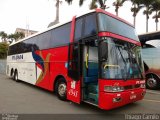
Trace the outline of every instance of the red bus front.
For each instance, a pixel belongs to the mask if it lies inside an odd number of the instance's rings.
[[[119,19],[112,19],[112,21],[108,25],[107,21],[111,20],[111,17],[107,16],[104,12],[100,12],[98,15],[99,33],[100,40],[99,47],[99,78],[98,82],[99,86],[99,95],[98,104],[100,108],[105,109],[110,109],[114,108],[143,99],[143,98],[145,94],[145,82],[143,76],[143,65],[141,57],[141,47],[138,39],[135,33],[134,32],[134,28],[130,25],[124,21],[119,21]]]
[[[134,102],[143,99],[143,98],[145,94],[145,82],[143,78],[143,69],[141,57],[140,46],[124,40],[125,39],[120,39],[108,36],[103,38],[99,45],[100,49],[100,54],[99,61],[100,70],[98,83],[99,85],[99,100],[98,98],[99,103],[99,107],[103,109],[110,109],[125,105],[126,104]]]

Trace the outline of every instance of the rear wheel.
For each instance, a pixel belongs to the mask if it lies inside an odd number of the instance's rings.
[[[64,100],[66,100],[67,87],[66,82],[64,78],[60,78],[57,80],[56,87],[56,93],[59,99]]]
[[[14,79],[14,71],[15,70],[11,69],[10,74],[11,79]]]
[[[19,81],[18,76],[18,71],[15,71],[14,74],[14,79],[17,83]]]
[[[156,75],[152,74],[147,76],[146,77],[146,86],[147,88],[155,90],[156,89],[160,88],[160,80]]]

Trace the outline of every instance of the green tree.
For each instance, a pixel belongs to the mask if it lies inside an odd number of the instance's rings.
[[[94,9],[98,7],[97,4],[99,4],[100,8],[105,9],[106,7],[105,3],[106,3],[107,0],[92,0],[89,7],[90,9]],[[79,0],[79,6],[82,6],[85,0]],[[72,4],[73,0],[65,0],[68,4]]]
[[[153,17],[154,20],[155,18],[156,28],[156,32],[158,29],[158,21],[159,23],[158,19],[160,18],[160,0],[155,0],[152,4],[152,6],[151,11],[156,13],[155,14]]]
[[[85,0],[79,0],[79,6],[82,6]],[[72,4],[73,0],[65,0],[68,4]]]
[[[2,40],[2,42],[8,42],[6,41],[10,42],[10,43],[14,41],[12,40],[18,41],[19,39],[23,39],[25,36],[26,35],[22,32],[17,32],[13,34],[9,34],[9,35],[3,31],[1,33],[0,31],[0,36]],[[9,41],[9,40],[10,40],[11,41]]]
[[[14,39],[15,41],[15,35],[13,34],[9,34],[11,35],[8,35],[9,42],[12,43],[13,41]]]
[[[118,15],[119,9],[122,5],[123,7],[124,2],[128,0],[115,0],[117,1],[113,2],[113,6],[115,6],[115,10],[117,17]]]
[[[8,35],[6,35],[8,34],[3,31],[1,31],[0,34],[2,41],[3,42],[7,42]]]
[[[142,3],[144,8],[145,6],[145,10],[143,12],[144,15],[146,15],[146,32],[148,32],[148,25],[149,15],[153,14],[152,13],[152,9],[151,11],[152,7],[152,3],[155,1],[153,0],[141,0],[141,5]]]
[[[96,3],[97,3],[97,0],[92,0],[92,2],[91,2],[89,7],[90,9],[94,9],[98,7]]]
[[[101,9],[106,9],[106,5],[105,4],[107,0],[92,0],[90,4],[90,9],[94,9],[99,7],[98,6],[97,3],[98,3]]]
[[[156,27],[156,31],[158,31],[158,24],[159,20],[158,20],[160,17],[160,12],[158,12],[151,18],[155,19]]]
[[[6,42],[1,42],[0,45],[0,59],[3,59],[7,57],[8,45]]]
[[[48,25],[48,27],[50,27],[58,23],[59,23],[59,12],[60,4],[63,2],[60,0],[55,0],[56,2],[55,7],[56,5],[56,16],[55,20]]]
[[[23,39],[25,36],[26,35],[22,32],[18,32],[19,36],[19,39]]]
[[[11,41],[12,43],[13,40],[18,41],[19,39],[23,39],[25,36],[23,32],[16,32],[16,33],[8,35],[8,37]]]
[[[138,13],[143,7],[140,0],[131,0],[132,3],[131,12],[133,12],[133,19],[134,17],[133,22],[135,28],[136,25],[136,17]]]

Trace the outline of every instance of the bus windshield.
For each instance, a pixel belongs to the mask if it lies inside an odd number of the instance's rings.
[[[141,58],[141,54],[140,47],[135,45],[134,44],[119,40],[120,39],[110,38],[108,37],[100,42],[100,58],[101,74],[101,78],[108,79],[125,79],[123,80],[132,79],[139,79],[143,78],[142,71],[143,73],[143,70]]]
[[[131,26],[123,22],[109,16],[102,13],[99,13],[98,16],[98,21],[99,31],[101,32],[105,31],[118,34],[119,35],[129,38],[133,40],[139,41],[138,36],[136,35],[134,27]]]

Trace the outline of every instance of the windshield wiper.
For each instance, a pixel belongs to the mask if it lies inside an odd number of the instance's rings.
[[[125,65],[126,70],[125,68],[125,70],[127,74],[127,77],[125,74],[126,77],[123,79],[126,81],[128,76],[127,65],[127,64],[123,56],[121,51],[120,51],[119,47],[117,47],[120,53],[122,59]]]
[[[138,63],[136,58],[132,57],[132,55],[130,55],[131,57],[130,58],[134,60],[139,72],[141,76],[141,79],[143,79],[143,77],[141,69]],[[133,54],[131,50],[128,51],[132,54]]]

